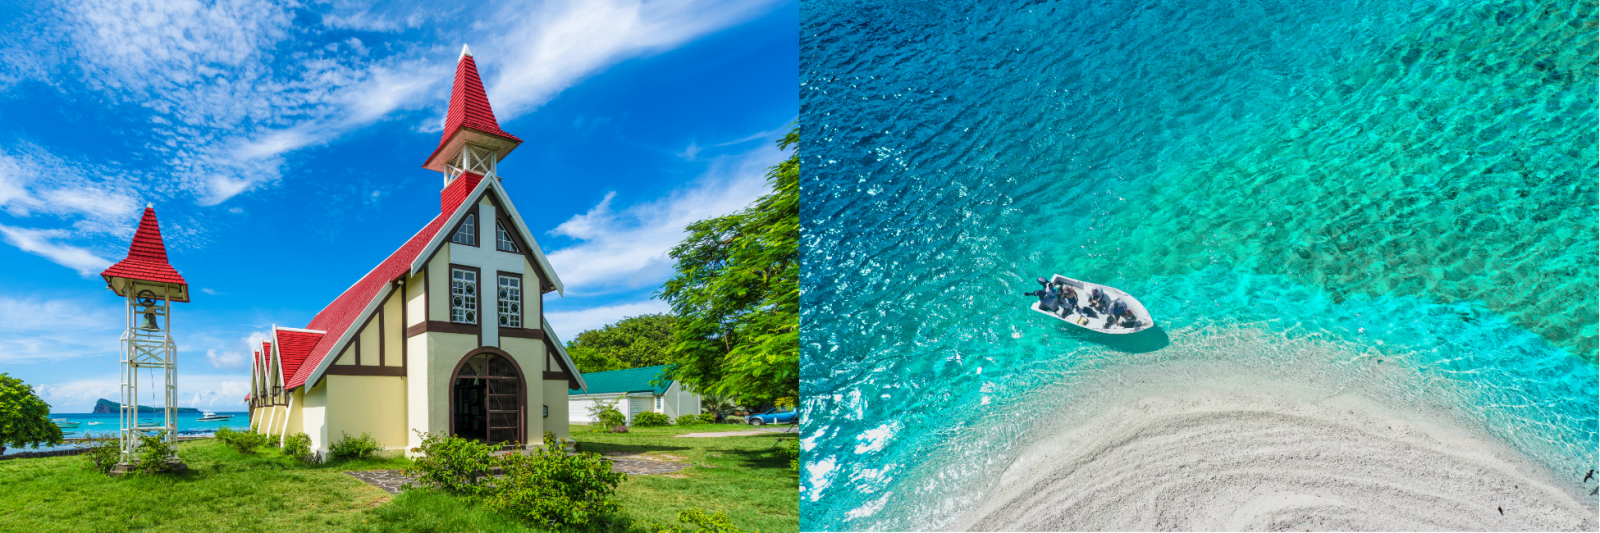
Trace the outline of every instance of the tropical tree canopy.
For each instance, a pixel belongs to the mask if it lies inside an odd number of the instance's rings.
[[[668,364],[670,360],[667,354],[673,339],[673,327],[677,320],[675,316],[668,314],[648,314],[623,319],[600,329],[585,331],[566,344],[567,351],[577,366],[579,372],[588,373],[637,368]]]
[[[675,377],[701,393],[736,397],[746,405],[798,397],[798,166],[796,153],[768,170],[767,179],[773,191],[740,212],[693,223],[686,228],[690,234],[669,253],[676,262],[674,276],[665,283],[660,293],[679,317],[671,350]],[[777,142],[781,150],[791,148],[799,139],[797,126]]]
[[[4,373],[0,373],[0,452],[7,447],[37,447],[41,445],[55,445],[63,442],[63,433],[57,425],[49,420],[49,405],[36,395],[31,387],[21,381]]]

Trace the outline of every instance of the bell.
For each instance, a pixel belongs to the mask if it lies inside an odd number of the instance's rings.
[[[159,331],[160,329],[156,322],[154,313],[144,313],[144,323],[139,327],[142,329]]]

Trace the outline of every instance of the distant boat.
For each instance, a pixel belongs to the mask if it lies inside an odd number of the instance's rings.
[[[202,411],[203,416],[199,417],[196,421],[222,421],[231,419],[235,415],[219,415],[210,411]]]
[[[78,422],[70,421],[66,419],[51,419],[51,422],[56,424],[59,427],[63,429],[68,429],[77,428],[80,423]]]
[[[100,422],[89,422],[86,424],[91,426],[95,425],[101,425],[104,423]]]

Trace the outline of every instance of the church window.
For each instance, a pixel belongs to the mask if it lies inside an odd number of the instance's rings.
[[[500,221],[496,221],[496,242],[498,250],[515,253],[519,253],[519,250],[514,242]]]
[[[522,320],[521,307],[522,303],[521,290],[521,279],[516,277],[503,275],[498,277],[498,304],[499,326],[503,327],[518,328],[522,327]]]
[[[473,324],[477,322],[477,273],[472,271],[459,269],[452,269],[451,292],[451,316],[453,322]]]
[[[477,246],[476,236],[475,215],[469,213],[463,221],[460,227],[450,240],[455,243]]]

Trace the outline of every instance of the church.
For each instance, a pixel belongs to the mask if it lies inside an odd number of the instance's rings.
[[[345,435],[372,434],[386,450],[401,452],[421,444],[416,431],[451,435],[491,443],[513,442],[540,444],[546,431],[568,438],[568,390],[586,390],[583,378],[542,315],[544,294],[563,291],[562,283],[528,229],[497,174],[497,164],[523,141],[499,128],[469,48],[462,47],[442,139],[423,167],[443,174],[439,213],[406,242],[318,313],[304,328],[274,326],[254,357],[249,408],[254,429],[278,438],[303,432],[310,437],[312,450],[326,458],[330,445]]]

